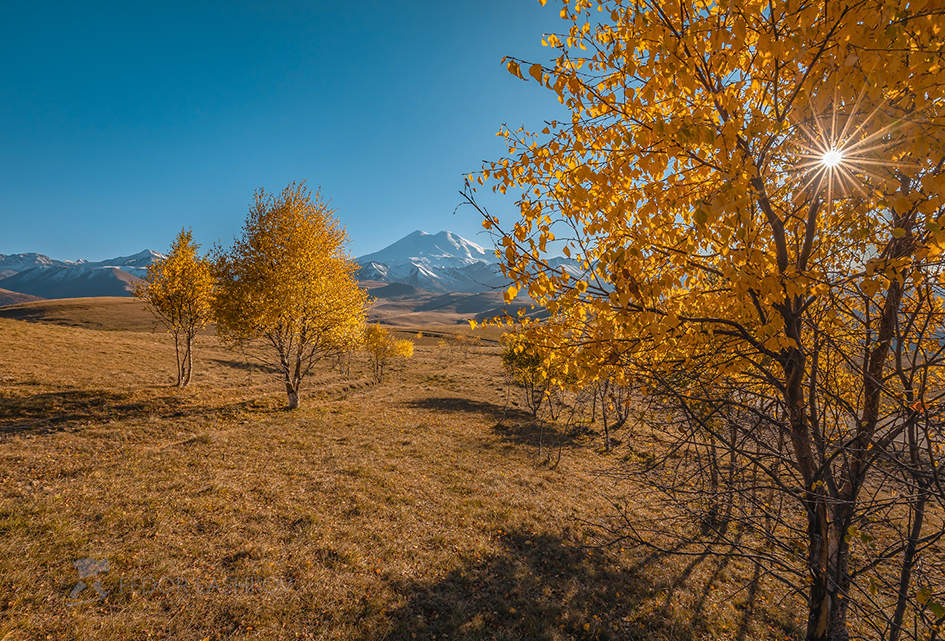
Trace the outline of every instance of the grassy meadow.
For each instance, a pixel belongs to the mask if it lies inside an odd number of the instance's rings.
[[[764,581],[752,595],[743,588],[751,569],[723,559],[666,557],[651,550],[596,545],[593,524],[612,512],[612,502],[647,510],[646,496],[601,474],[629,452],[627,427],[616,436],[624,442],[607,455],[593,429],[579,438],[547,426],[544,453],[538,454],[538,425],[516,406],[505,409],[506,388],[497,345],[487,339],[467,353],[444,346],[440,336],[463,329],[457,325],[402,327],[399,334],[416,340],[416,354],[377,385],[360,359],[345,378],[327,363],[305,383],[301,409],[289,413],[276,376],[207,334],[198,341],[192,388],[174,389],[174,345],[140,304],[126,298],[36,302],[0,309],[0,639],[392,639],[786,639],[798,618]],[[89,572],[74,564],[79,559],[107,560],[107,571]]]

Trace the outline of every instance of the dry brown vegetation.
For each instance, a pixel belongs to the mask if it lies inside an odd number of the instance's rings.
[[[523,411],[503,408],[505,387],[497,344],[486,339],[464,357],[445,358],[437,342],[457,327],[415,327],[401,334],[416,341],[416,356],[374,385],[365,359],[355,359],[350,378],[342,378],[327,361],[309,385],[310,395],[300,411],[284,412],[284,393],[277,378],[204,334],[198,343],[193,388],[174,389],[174,350],[140,304],[124,298],[30,303],[0,311],[0,639],[562,639],[620,639],[785,638],[794,622],[784,606],[766,604],[770,589],[742,590],[752,569],[719,559],[671,560],[645,549],[596,548],[591,523],[611,511],[611,499],[646,510],[646,496],[610,485],[599,472],[631,452],[627,440],[608,455],[600,451],[600,436],[544,432],[563,452],[556,466],[537,456],[538,426]],[[108,559],[109,571],[88,579],[79,604],[69,593],[80,580],[73,562],[82,558]],[[107,596],[99,601],[91,585],[97,578]]]

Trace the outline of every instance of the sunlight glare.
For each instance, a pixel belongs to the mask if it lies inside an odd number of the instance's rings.
[[[831,148],[823,153],[821,158],[821,162],[825,167],[832,168],[840,164],[843,160],[843,155],[841,151],[835,148]]]

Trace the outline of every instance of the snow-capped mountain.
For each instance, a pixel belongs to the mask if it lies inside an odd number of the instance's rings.
[[[493,252],[452,232],[444,231],[434,234],[417,230],[379,251],[360,257],[357,261],[363,265],[371,262],[389,265],[396,265],[410,262],[432,268],[461,267],[480,262],[495,262],[496,258]]]
[[[356,260],[361,266],[358,276],[362,280],[405,283],[421,289],[438,292],[482,292],[502,287],[504,282],[493,252],[452,232],[444,231],[434,234],[421,231],[415,231],[379,251],[365,255]]]
[[[43,298],[63,298],[97,296],[125,296],[130,295],[137,281],[144,276],[148,265],[162,258],[162,254],[146,249],[136,254],[93,262],[83,260],[75,261],[56,260],[41,254],[32,253],[0,255],[0,288]]]
[[[147,267],[155,261],[165,259],[164,255],[149,249],[144,250],[129,256],[118,257],[97,262],[82,262],[77,265],[85,269],[98,269],[116,267],[137,277],[142,278],[146,275]]]
[[[436,234],[416,231],[381,250],[356,259],[361,266],[358,276],[362,280],[403,283],[434,292],[485,292],[503,289],[509,284],[499,268],[498,259],[493,250],[479,245],[452,232],[442,231]],[[554,267],[563,267],[574,275],[579,273],[575,262],[562,257],[551,259]]]
[[[0,278],[1,278],[36,267],[40,267],[63,266],[73,264],[71,261],[64,261],[53,259],[45,255],[32,252],[27,253],[9,254],[6,255],[0,254]]]

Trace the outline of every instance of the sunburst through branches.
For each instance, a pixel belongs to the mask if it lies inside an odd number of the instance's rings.
[[[796,193],[800,197],[824,198],[829,208],[836,199],[847,197],[854,191],[865,197],[864,185],[872,178],[882,178],[881,172],[915,165],[894,157],[892,149],[902,143],[902,119],[889,117],[885,100],[868,111],[863,108],[863,92],[852,105],[834,101],[829,113],[819,115],[811,104],[811,115],[806,121],[797,123],[804,139],[799,142],[800,152],[796,167],[805,183]],[[889,121],[881,125],[883,117]]]

